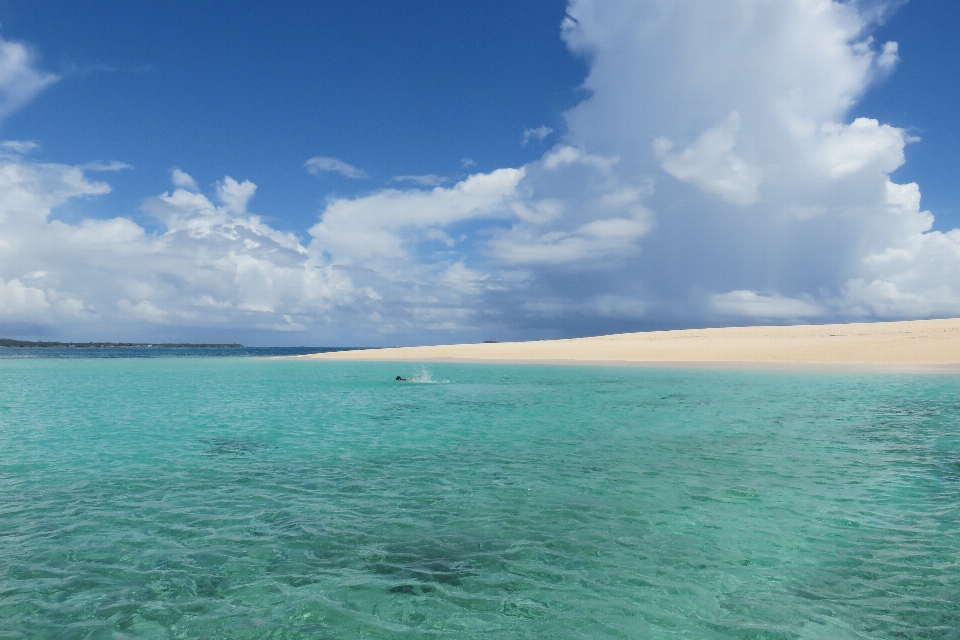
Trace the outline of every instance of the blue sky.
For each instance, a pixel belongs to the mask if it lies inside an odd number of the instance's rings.
[[[913,1],[900,6],[874,34],[878,40],[899,42],[901,60],[895,73],[864,96],[854,113],[905,127],[922,140],[906,148],[906,162],[894,175],[898,181],[917,182],[922,186],[924,203],[936,216],[935,228],[946,230],[960,226],[960,123],[956,110],[960,100],[960,87],[952,78],[960,69],[960,5],[946,0]]]
[[[462,158],[473,159],[472,171],[521,165],[542,155],[542,144],[520,146],[523,129],[544,126],[563,128],[563,112],[578,103],[587,66],[568,52],[558,34],[566,3],[449,2],[395,3],[130,2],[4,3],[0,12],[3,37],[31,45],[41,66],[62,78],[2,126],[4,137],[39,141],[43,148],[40,157],[77,165],[95,159],[115,159],[133,165],[136,170],[110,178],[113,193],[78,211],[77,215],[135,215],[145,194],[160,193],[169,186],[169,168],[178,166],[209,186],[227,174],[257,183],[256,208],[280,227],[301,233],[314,223],[327,195],[359,194],[385,185],[392,176],[429,174],[466,176]],[[305,159],[331,155],[364,169],[372,178],[359,182],[331,174],[319,180],[301,170]]]
[[[674,327],[960,316],[960,189],[960,125],[957,121],[960,5],[948,1],[694,0],[690,2],[574,0],[567,2],[278,3],[230,2],[0,2],[0,141],[0,334],[26,338],[239,341],[249,344],[406,344],[488,339],[531,339]]]

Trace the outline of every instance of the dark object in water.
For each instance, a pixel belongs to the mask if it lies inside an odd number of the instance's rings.
[[[483,344],[495,344],[499,342],[495,340],[494,340],[485,340],[484,339]]]
[[[408,381],[405,379],[398,375],[397,377],[396,375],[396,381]]]

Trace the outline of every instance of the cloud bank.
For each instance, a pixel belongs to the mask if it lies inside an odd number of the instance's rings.
[[[932,232],[933,215],[921,209],[919,185],[891,180],[913,138],[897,125],[847,116],[862,94],[895,70],[899,47],[870,38],[882,5],[820,0],[571,1],[561,35],[571,51],[590,60],[586,100],[566,114],[567,133],[537,161],[446,181],[438,176],[400,176],[393,181],[410,188],[384,188],[361,197],[330,199],[302,237],[275,229],[249,211],[256,185],[225,176],[208,195],[181,169],[172,169],[173,191],[145,198],[142,210],[162,226],[150,234],[129,218],[62,223],[52,212],[70,200],[95,198],[111,188],[86,176],[92,169],[124,168],[121,163],[79,166],[35,162],[24,157],[34,143],[9,143],[0,152],[0,329],[39,327],[114,338],[182,328],[261,336],[263,341],[370,344],[594,334],[659,327],[960,316],[960,231]],[[55,78],[34,69],[26,50],[0,45],[0,111],[21,105]],[[366,172],[333,157],[314,157],[303,165],[310,173],[334,172],[349,178],[367,178]],[[544,128],[525,131],[522,142],[545,139],[551,132]]]

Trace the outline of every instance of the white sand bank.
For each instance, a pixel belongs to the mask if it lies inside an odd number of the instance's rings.
[[[746,327],[666,331],[621,334],[584,338],[542,341],[406,347],[314,354],[297,357],[322,360],[456,361],[501,361],[510,362],[541,361],[636,363],[752,363],[830,365],[960,365],[960,318],[957,319],[818,325]]]

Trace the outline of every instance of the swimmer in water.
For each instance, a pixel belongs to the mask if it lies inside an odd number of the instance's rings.
[[[408,381],[405,379],[398,375],[397,377],[396,375],[396,381]]]

